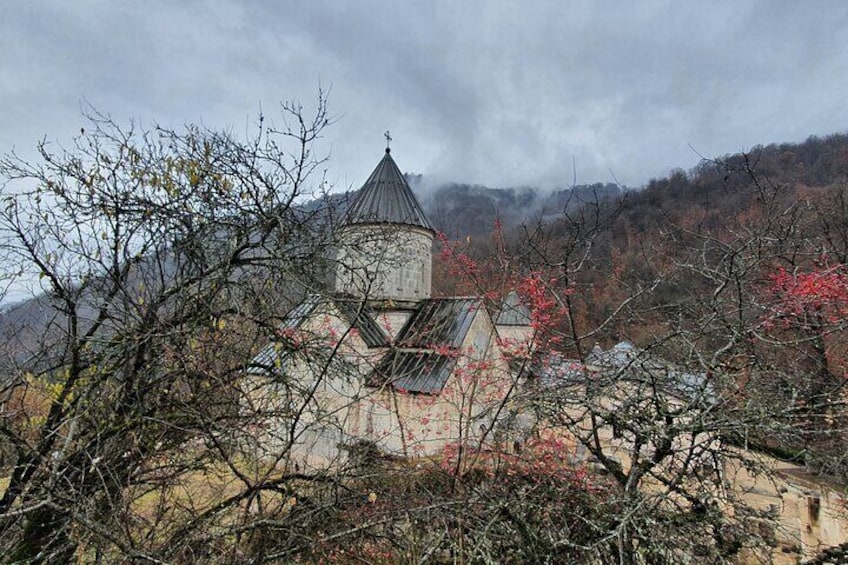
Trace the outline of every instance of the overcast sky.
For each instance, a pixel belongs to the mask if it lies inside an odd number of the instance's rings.
[[[67,142],[83,122],[79,110],[85,100],[122,123],[131,119],[173,125],[201,121],[209,127],[242,131],[261,108],[271,116],[280,100],[295,98],[310,106],[320,85],[330,90],[330,109],[340,120],[325,133],[324,148],[332,153],[328,177],[341,189],[358,188],[383,154],[383,131],[391,129],[393,154],[402,170],[494,186],[571,184],[573,159],[579,183],[613,181],[637,187],[675,167],[690,168],[703,156],[717,156],[772,142],[791,141],[848,130],[848,2],[749,1],[707,2],[654,1],[612,2],[550,0],[543,2],[272,1],[225,0],[172,2],[100,0],[8,1],[0,2],[0,151],[26,151],[42,137]]]

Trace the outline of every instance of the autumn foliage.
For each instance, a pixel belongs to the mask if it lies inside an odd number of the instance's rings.
[[[790,272],[784,267],[780,267],[770,277],[772,286],[770,291],[776,299],[774,310],[776,321],[785,325],[798,324],[806,327],[823,324],[833,325],[843,323],[848,316],[848,268],[840,264],[833,266],[826,266],[816,270],[804,272]]]

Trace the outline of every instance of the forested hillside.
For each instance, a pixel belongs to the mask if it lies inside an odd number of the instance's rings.
[[[813,467],[843,476],[846,470],[837,412],[846,379],[848,279],[848,136],[839,134],[795,144],[769,145],[703,162],[691,171],[675,170],[668,177],[651,180],[646,187],[559,210],[559,214],[514,221],[515,212],[505,215],[492,236],[445,243],[452,257],[461,255],[474,265],[461,271],[484,286],[507,289],[515,279],[501,276],[507,264],[512,271],[540,276],[564,313],[556,322],[556,346],[573,358],[582,359],[595,344],[608,346],[625,339],[697,370],[720,376],[743,402],[761,403],[765,411],[788,402],[810,416],[795,437],[759,436],[762,448],[783,447],[787,456],[798,455]],[[437,270],[444,293],[472,292],[460,282],[455,269],[440,265]]]

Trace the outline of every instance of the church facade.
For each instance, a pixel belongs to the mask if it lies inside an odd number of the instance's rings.
[[[309,296],[287,314],[275,338],[254,360],[250,372],[286,381],[286,398],[262,397],[271,416],[265,427],[273,442],[293,452],[302,465],[327,466],[345,459],[351,447],[365,443],[389,454],[408,457],[434,454],[457,442],[479,443],[492,440],[497,431],[498,409],[517,383],[518,375],[511,370],[502,349],[498,325],[478,297],[432,297],[432,251],[435,232],[388,150],[364,184],[335,231],[337,243],[330,294]],[[514,314],[497,316],[502,322],[500,332],[512,336],[530,336],[529,315],[516,301]]]

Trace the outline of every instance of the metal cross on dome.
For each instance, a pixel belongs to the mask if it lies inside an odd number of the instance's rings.
[[[390,150],[390,142],[393,140],[388,129],[384,134],[384,136],[386,140],[386,151],[389,152]]]

